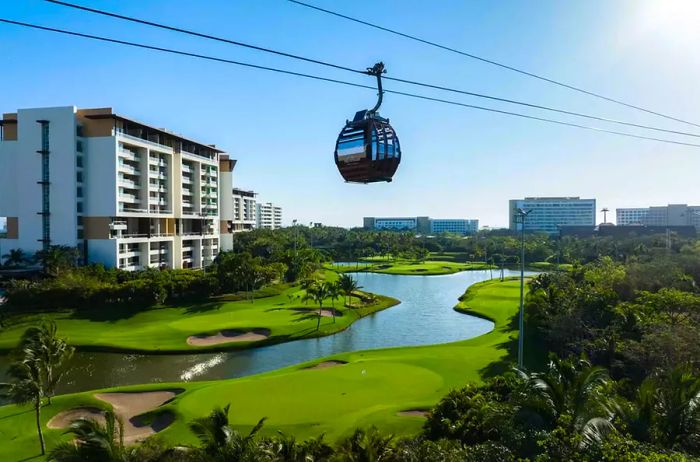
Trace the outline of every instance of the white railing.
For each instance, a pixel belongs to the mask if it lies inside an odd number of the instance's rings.
[[[117,135],[126,139],[135,141],[143,143],[149,145],[164,149],[170,152],[172,151],[172,147],[165,145],[149,140],[134,136],[121,131],[117,131]]]
[[[118,168],[123,171],[128,172],[128,173],[137,175],[140,174],[140,170],[134,167],[127,164],[121,163],[119,163]]]

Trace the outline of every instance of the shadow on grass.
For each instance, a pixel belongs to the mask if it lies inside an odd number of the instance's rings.
[[[517,336],[519,316],[517,312],[511,319],[507,327],[513,334],[509,339],[496,347],[499,350],[503,350],[507,353],[503,359],[491,363],[479,371],[480,375],[485,378],[500,375],[513,369],[517,365],[518,347],[518,341]],[[547,361],[547,352],[536,331],[533,327],[529,327],[525,322],[524,356],[524,366],[526,370],[533,371],[544,371]]]
[[[19,411],[19,412],[1,417],[0,416],[0,420],[3,420],[21,415],[28,413],[33,413],[33,410],[29,410]],[[4,402],[0,401],[0,405],[9,405],[13,403],[8,402]]]
[[[24,462],[32,460],[41,460],[46,456],[42,456],[39,452],[38,454],[34,456],[30,456],[19,460],[16,462]]]
[[[79,319],[98,322],[114,322],[130,318],[142,312],[152,310],[158,308],[146,308],[142,306],[122,304],[124,305],[112,305],[99,308],[95,308],[76,310],[70,315],[70,318],[75,319]]]
[[[192,305],[185,308],[184,311],[185,314],[197,314],[212,311],[216,311],[220,310],[224,303],[220,302],[209,302],[205,303],[201,303]]]
[[[128,319],[140,313],[170,308],[182,308],[175,306],[164,306],[146,307],[138,305],[125,304],[113,305],[100,308],[94,308],[74,311],[70,314],[70,318],[75,319],[80,319],[99,322],[113,322]],[[183,308],[183,314],[195,314],[218,310],[222,307],[224,303],[217,301],[198,303],[187,306]]]

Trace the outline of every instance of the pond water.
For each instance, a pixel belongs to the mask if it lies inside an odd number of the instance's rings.
[[[401,300],[401,304],[358,320],[345,331],[322,338],[301,340],[258,348],[221,353],[163,355],[76,352],[58,392],[65,393],[114,386],[145,383],[233,378],[263,372],[338,353],[377,348],[445,343],[474,337],[490,331],[494,324],[490,321],[456,312],[452,309],[468,286],[490,278],[490,271],[465,271],[443,276],[404,276],[370,273],[353,273],[364,291],[390,296]],[[8,362],[7,357],[0,357],[0,382]],[[505,276],[518,275],[516,271],[506,270]]]

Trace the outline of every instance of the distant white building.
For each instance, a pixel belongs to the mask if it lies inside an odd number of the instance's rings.
[[[527,197],[523,199],[509,200],[509,221],[511,230],[521,230],[522,226],[516,219],[517,209],[522,209],[530,212],[525,219],[525,231],[542,232],[550,234],[558,234],[560,226],[595,226],[596,210],[596,199],[582,199],[578,197]]]
[[[635,225],[658,226],[694,226],[700,230],[700,206],[689,206],[686,204],[670,204],[666,206],[654,206],[646,208],[616,208],[616,221],[617,225]]]
[[[256,227],[259,229],[277,229],[282,227],[282,208],[270,202],[265,203],[256,203]]]
[[[256,193],[253,191],[234,188],[232,191],[233,195],[232,200],[233,206],[232,231],[235,232],[249,231],[255,228],[257,223],[256,197]]]
[[[478,232],[479,221],[475,219],[435,219],[425,216],[419,216],[417,217],[363,217],[363,227],[366,229],[399,231],[410,231],[422,234],[430,234],[453,233],[465,235]]]

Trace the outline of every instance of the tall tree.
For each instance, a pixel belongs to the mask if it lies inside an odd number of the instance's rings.
[[[80,251],[75,247],[60,245],[54,245],[45,250],[41,250],[36,253],[35,257],[42,265],[46,274],[57,278],[64,270],[77,266],[80,255]]]
[[[18,349],[19,355],[37,365],[43,391],[48,400],[48,404],[51,404],[51,399],[55,392],[55,388],[66,371],[66,366],[74,352],[74,348],[67,343],[65,339],[58,337],[56,323],[52,320],[43,322],[40,326],[27,329],[22,336]]]
[[[32,404],[35,415],[35,421],[42,455],[45,455],[46,450],[41,421],[41,403],[44,393],[40,369],[36,361],[26,360],[11,363],[7,374],[10,380],[10,382],[0,384],[0,395],[12,403],[19,405]]]
[[[317,320],[317,326],[316,330],[319,330],[323,309],[323,304],[324,300],[328,298],[330,294],[329,289],[329,284],[323,281],[317,281],[309,287],[306,292],[304,299],[312,300],[319,305]]]
[[[349,300],[351,300],[352,293],[357,290],[361,289],[361,286],[359,286],[355,278],[350,275],[346,274],[341,274],[339,279],[338,284],[342,292],[346,297],[345,301],[345,305],[349,305]]]

